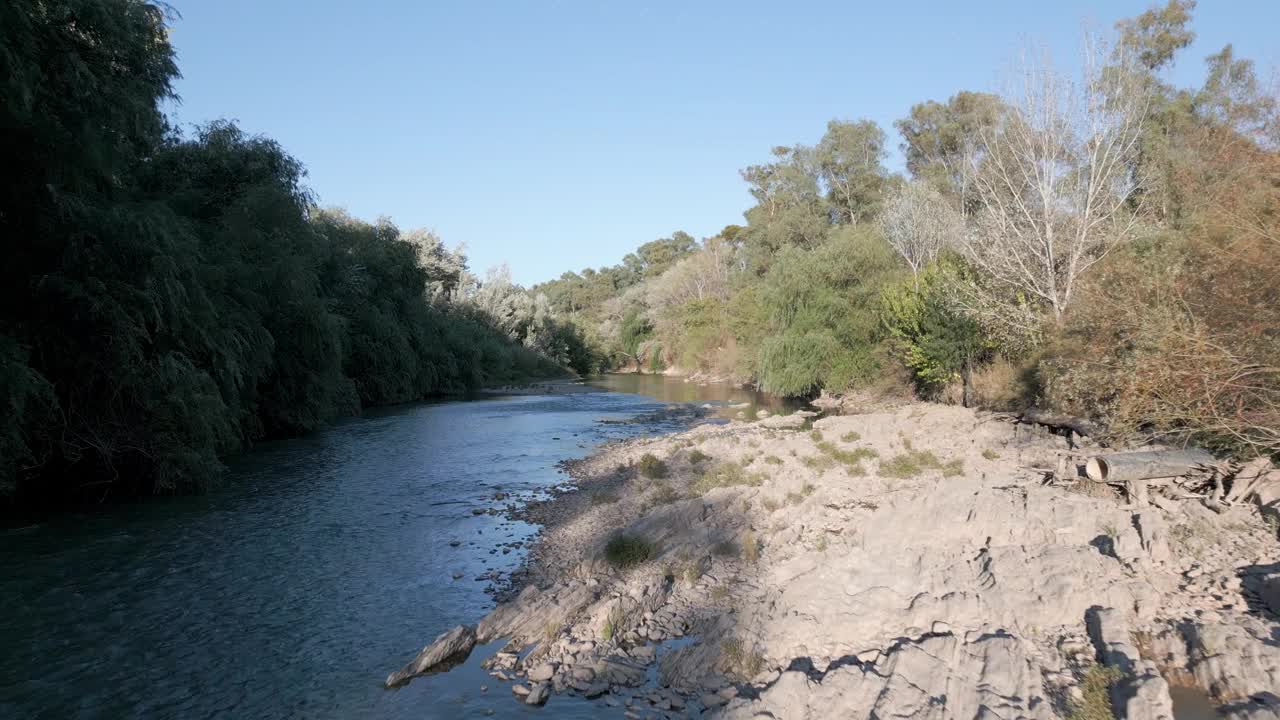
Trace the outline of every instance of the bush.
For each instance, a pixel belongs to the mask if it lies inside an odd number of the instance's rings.
[[[667,465],[653,454],[645,453],[640,459],[638,463],[639,472],[645,477],[652,479],[658,479],[665,478],[668,473]]]
[[[690,464],[697,465],[711,459],[711,456],[710,456],[698,449],[693,449],[688,456],[688,460]]]
[[[656,556],[656,546],[642,538],[621,534],[613,537],[608,541],[605,550],[605,557],[609,564],[620,570],[624,570],[646,562]]]

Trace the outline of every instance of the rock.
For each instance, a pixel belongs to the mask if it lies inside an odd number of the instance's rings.
[[[756,417],[759,419],[764,419],[771,416],[771,412],[765,409],[761,409],[756,412]]]
[[[592,668],[579,666],[572,669],[570,675],[571,679],[586,683],[590,683],[595,677],[595,673]]]
[[[536,682],[543,682],[548,681],[555,675],[555,666],[550,663],[543,663],[529,671],[527,676],[529,681]]]
[[[1280,616],[1280,571],[1261,576],[1257,581],[1257,595],[1259,600],[1273,613]]]
[[[529,690],[524,702],[529,705],[539,706],[545,704],[549,696],[550,692],[548,684],[544,682],[540,682],[532,685]]]
[[[803,427],[808,418],[792,415],[784,416],[778,415],[765,418],[758,423],[759,426],[774,429],[798,429]]]
[[[530,694],[531,691],[529,687],[523,684],[514,684],[511,689],[515,696],[522,698]]]
[[[607,683],[599,682],[591,685],[585,690],[583,692],[584,697],[588,699],[593,699],[609,693],[609,686]]]
[[[699,701],[704,707],[709,709],[713,708],[717,708],[725,704],[727,700],[716,693],[707,693],[700,696]]]
[[[393,687],[404,684],[416,676],[444,671],[466,660],[477,641],[476,627],[460,625],[440,635],[429,645],[422,650],[415,659],[400,670],[390,674],[385,681],[386,687]]]
[[[1133,720],[1173,720],[1172,700],[1167,682],[1160,673],[1154,662],[1141,657],[1137,648],[1132,643],[1132,634],[1128,618],[1114,608],[1093,610],[1087,617],[1089,629],[1104,664],[1120,669],[1125,675],[1111,688],[1112,702],[1117,716]]]
[[[949,634],[951,630],[950,625],[943,621],[936,621],[932,623],[931,630],[932,634]]]

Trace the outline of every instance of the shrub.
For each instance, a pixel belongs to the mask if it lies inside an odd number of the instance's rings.
[[[621,570],[627,569],[643,563],[653,558],[656,554],[656,547],[648,541],[638,537],[619,534],[609,540],[605,549],[605,559],[614,567]]]
[[[815,429],[811,431],[809,435],[810,439],[815,442],[819,442],[823,441],[823,435],[821,431]]]
[[[639,472],[645,477],[653,479],[666,478],[668,470],[665,463],[654,455],[650,453],[645,453],[640,459],[638,465]]]
[[[774,455],[769,455],[764,457],[764,462],[768,464],[775,465],[779,465],[783,464],[782,459]]]
[[[712,458],[710,456],[698,449],[694,449],[689,453],[688,458],[689,463],[696,465],[702,463]]]
[[[1000,456],[997,452],[992,449],[988,448],[982,452],[982,457],[988,460],[995,460],[1000,458]]]
[[[861,440],[861,435],[855,431],[849,431],[842,435],[840,439],[844,442],[849,443],[856,442]]]

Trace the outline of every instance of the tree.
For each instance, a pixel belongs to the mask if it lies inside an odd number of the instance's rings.
[[[873,121],[846,122],[833,120],[828,123],[826,132],[814,150],[814,159],[827,192],[826,197],[837,223],[856,225],[877,213],[888,178],[888,171],[883,167],[885,134]]]
[[[1136,17],[1117,22],[1116,27],[1120,34],[1118,46],[1123,53],[1136,55],[1137,62],[1148,71],[1154,72],[1171,62],[1176,52],[1188,46],[1195,39],[1195,34],[1187,27],[1196,4],[1196,0],[1170,0],[1165,6],[1152,8]]]
[[[974,218],[973,231],[963,236],[959,246],[966,259],[998,287],[1041,303],[1057,323],[1071,302],[1079,277],[1113,248],[1134,236],[1138,217],[1127,203],[1137,189],[1131,171],[1139,155],[1139,145],[1150,104],[1149,89],[1134,72],[1103,71],[1101,48],[1092,44],[1086,54],[1082,78],[1075,84],[1053,70],[1047,60],[1024,62],[1014,86],[1005,96],[1006,107],[997,126],[980,133],[986,150],[970,159],[965,170],[979,208]],[[1001,298],[975,285],[974,301],[987,304],[1004,302]]]
[[[914,181],[907,184],[887,202],[881,220],[888,242],[906,262],[912,271],[914,281],[918,283],[920,274],[927,266],[935,261],[944,248],[959,242],[965,230],[963,219],[942,194],[921,181]]]
[[[908,170],[914,179],[928,183],[956,201],[962,213],[966,214],[973,208],[964,168],[972,158],[985,152],[984,134],[997,125],[1002,111],[1000,98],[991,94],[963,91],[953,96],[945,103],[930,101],[913,106],[908,117],[894,122],[903,139],[902,147]]]

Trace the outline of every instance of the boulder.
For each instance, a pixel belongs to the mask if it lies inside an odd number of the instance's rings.
[[[386,687],[394,687],[405,683],[417,676],[445,671],[466,660],[476,643],[476,627],[460,625],[440,635],[401,670],[391,673],[386,680]]]
[[[532,685],[529,689],[528,693],[525,697],[524,702],[529,705],[539,706],[545,704],[550,694],[550,688],[546,682],[539,682]]]

